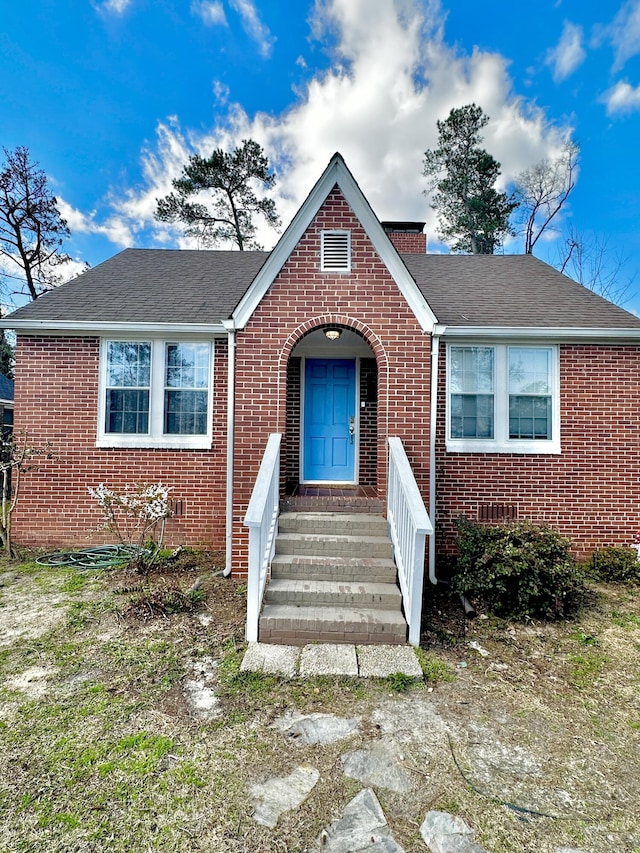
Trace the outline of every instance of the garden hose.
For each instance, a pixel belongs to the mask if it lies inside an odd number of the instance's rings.
[[[72,551],[60,551],[37,558],[35,563],[45,566],[71,566],[82,569],[89,568],[106,568],[119,565],[128,562],[146,550],[135,546],[117,545],[106,545],[87,549]]]

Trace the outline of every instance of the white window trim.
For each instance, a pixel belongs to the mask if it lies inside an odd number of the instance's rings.
[[[328,229],[321,232],[321,271],[324,272],[338,274],[351,273],[351,232],[346,229]],[[326,253],[325,248],[325,242],[326,236],[334,236],[339,235],[346,238],[346,262],[345,266],[325,266],[325,260]]]
[[[153,338],[145,336],[112,336],[101,339],[98,416],[96,447],[113,448],[145,448],[210,449],[212,442],[213,382],[214,341],[181,337]],[[149,399],[149,432],[145,434],[130,434],[110,433],[105,431],[107,375],[107,346],[109,342],[127,340],[151,344],[151,381]],[[205,343],[210,347],[207,407],[207,433],[195,435],[163,435],[164,418],[165,366],[165,347],[166,343]]]
[[[527,341],[512,341],[502,344],[481,340],[465,341],[461,339],[447,345],[446,396],[446,448],[447,452],[466,453],[561,454],[560,414],[559,346]],[[451,394],[450,383],[451,347],[491,347],[494,351],[494,439],[469,438],[451,438]],[[551,389],[552,409],[552,439],[509,439],[509,420],[508,350],[512,347],[523,347],[548,350],[551,354]]]

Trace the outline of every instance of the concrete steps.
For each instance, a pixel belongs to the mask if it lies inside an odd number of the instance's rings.
[[[378,515],[322,512],[316,513],[281,513],[274,558],[259,627],[260,642],[302,645],[312,642],[371,644],[405,644],[407,635],[407,626],[402,611],[402,602],[385,519]]]

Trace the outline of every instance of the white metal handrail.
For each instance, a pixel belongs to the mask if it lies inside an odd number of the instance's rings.
[[[409,627],[409,643],[418,647],[420,638],[426,535],[433,535],[433,528],[401,440],[397,437],[389,437],[389,468],[387,514],[407,622]]]
[[[249,530],[246,641],[255,643],[258,638],[258,623],[269,566],[274,554],[279,508],[280,450],[282,435],[278,433],[270,434],[266,447],[244,521]]]

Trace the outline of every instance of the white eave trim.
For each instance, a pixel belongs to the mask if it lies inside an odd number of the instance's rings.
[[[392,276],[423,330],[430,333],[436,323],[437,319],[380,223],[355,180],[340,155],[335,154],[327,168],[299,210],[238,304],[232,316],[237,329],[244,328],[255,310],[333,188],[337,184],[343,195],[362,225],[383,262]]]
[[[457,338],[474,339],[535,339],[559,341],[609,342],[624,341],[640,343],[640,328],[556,327],[453,326],[447,325],[444,329],[443,337],[447,339]]]
[[[166,323],[88,322],[49,320],[12,320],[10,317],[0,321],[0,327],[14,330],[18,333],[32,333],[41,334],[61,332],[74,335],[115,333],[171,335],[175,334],[200,335],[227,335],[227,330],[222,322],[213,324],[179,323]]]

